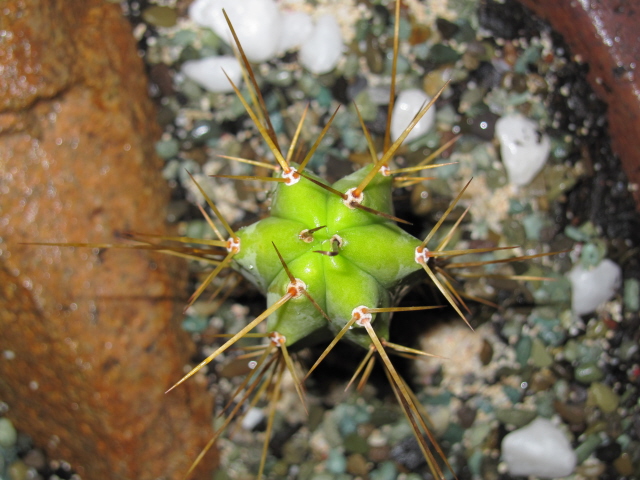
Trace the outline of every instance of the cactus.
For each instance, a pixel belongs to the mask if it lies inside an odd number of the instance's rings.
[[[292,161],[306,112],[302,116],[287,154],[280,149],[255,78],[231,24],[227,19],[251,84],[253,101],[250,105],[230,79],[234,90],[276,160],[275,164],[235,158],[274,171],[271,177],[231,177],[237,180],[257,180],[272,183],[270,216],[234,232],[201,186],[197,185],[215,216],[215,220],[201,209],[218,240],[204,240],[187,237],[157,237],[139,234],[131,235],[136,244],[47,244],[52,245],[136,248],[154,250],[210,263],[214,268],[191,296],[188,306],[194,303],[223,269],[230,268],[240,273],[266,296],[267,308],[238,332],[233,334],[216,350],[169,389],[177,387],[244,337],[262,337],[265,343],[244,356],[253,360],[253,374],[246,377],[234,393],[235,404],[207,446],[195,461],[187,475],[231,423],[240,416],[244,404],[254,405],[263,398],[269,403],[267,429],[257,478],[262,478],[283,377],[286,371],[294,378],[297,391],[304,404],[304,383],[295,360],[295,351],[334,337],[306,375],[313,371],[340,339],[362,349],[363,358],[350,383],[360,377],[359,386],[364,385],[376,360],[381,362],[397,400],[407,418],[434,477],[445,479],[446,458],[430,431],[414,395],[394,367],[389,352],[417,358],[429,353],[389,342],[389,327],[394,311],[430,310],[441,306],[397,307],[399,298],[413,283],[427,279],[437,288],[462,320],[468,323],[463,310],[468,310],[461,294],[454,287],[456,269],[492,263],[529,259],[549,254],[529,255],[494,261],[450,264],[445,259],[471,253],[484,253],[513,247],[452,250],[447,248],[464,215],[460,217],[436,246],[429,245],[467,188],[460,192],[425,239],[419,239],[399,228],[398,223],[408,223],[394,215],[392,196],[394,184],[410,185],[424,178],[400,176],[435,167],[429,163],[456,139],[444,145],[416,167],[393,169],[393,159],[402,143],[447,85],[416,116],[396,141],[390,142],[390,128],[394,99],[400,2],[395,3],[394,57],[387,126],[382,152],[378,153],[361,116],[360,120],[370,151],[370,163],[330,185],[306,168],[335,115],[331,119],[301,162]],[[263,321],[266,325],[262,333],[252,332]],[[225,232],[219,230],[215,223],[223,225]]]

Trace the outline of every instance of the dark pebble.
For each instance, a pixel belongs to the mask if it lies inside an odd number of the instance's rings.
[[[171,71],[168,65],[164,64],[155,64],[149,71],[150,82],[157,87],[158,93],[163,97],[172,96],[175,92],[173,85],[173,81],[171,75]]]
[[[491,362],[493,355],[493,348],[491,344],[485,339],[483,339],[483,344],[480,351],[479,356],[481,363],[486,366]]]
[[[621,446],[616,442],[612,442],[612,443],[598,447],[595,452],[598,459],[607,464],[610,464],[620,456],[622,452]]]
[[[490,141],[493,139],[495,131],[495,123],[500,117],[493,113],[488,111],[478,115],[473,118],[469,117],[464,118],[461,124],[462,133],[471,134],[485,141]]]
[[[425,460],[417,440],[412,436],[403,440],[392,448],[390,458],[411,471],[415,470],[425,462]]]
[[[211,121],[207,120],[199,120],[193,123],[193,127],[189,133],[189,138],[195,146],[203,145],[205,143],[209,140],[218,137],[220,134],[220,129],[217,124]]]
[[[436,21],[436,25],[438,30],[443,38],[447,40],[451,39],[459,30],[458,25],[443,18],[438,18]]]
[[[586,414],[584,405],[569,404],[558,401],[555,401],[554,404],[555,411],[559,414],[562,419],[570,425],[582,425],[586,418]]]

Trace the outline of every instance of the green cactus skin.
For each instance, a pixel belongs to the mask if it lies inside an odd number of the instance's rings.
[[[292,299],[268,317],[267,332],[276,331],[285,336],[287,347],[316,335],[324,339],[323,331],[329,329],[335,336],[351,318],[353,310],[360,306],[375,308],[391,307],[396,291],[408,275],[423,268],[415,260],[415,251],[421,242],[398,227],[395,222],[379,215],[347,206],[340,197],[301,176],[296,184],[276,183],[270,216],[236,232],[240,240],[240,250],[234,257],[234,267],[252,281],[267,297],[267,305],[271,305],[285,294],[289,279],[272,244],[276,245],[292,274],[306,284],[309,293],[328,317],[330,321],[304,296]],[[392,216],[392,178],[378,173],[364,191],[363,205]],[[375,165],[369,165],[336,182],[332,187],[342,193],[357,187]],[[374,315],[376,333],[383,338],[388,338],[390,313],[384,312]],[[352,329],[344,337],[368,349],[372,341],[363,329]],[[305,232],[318,229],[311,234]]]

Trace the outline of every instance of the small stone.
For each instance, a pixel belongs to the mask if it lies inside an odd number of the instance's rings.
[[[397,140],[412,121],[416,115],[431,99],[428,95],[421,90],[417,89],[409,89],[401,92],[398,96],[394,105],[391,126],[391,136],[393,141]],[[409,142],[420,137],[428,132],[434,124],[436,111],[433,105],[424,115],[407,136],[404,142]]]
[[[533,343],[531,338],[523,335],[517,343],[515,348],[516,352],[516,359],[521,366],[526,365],[531,354],[532,348]]]
[[[529,119],[519,114],[511,114],[503,117],[496,122],[496,134],[501,146],[501,156],[511,184],[518,186],[528,185],[543,167],[549,155],[551,143],[548,136],[539,133],[537,124]]]
[[[551,366],[553,363],[553,358],[547,350],[545,346],[540,339],[536,338],[533,341],[531,352],[531,358],[533,365],[537,367],[544,368]]]
[[[5,448],[9,448],[14,446],[17,440],[17,432],[11,421],[7,418],[2,417],[4,418],[0,418],[0,446]]]
[[[375,463],[381,462],[389,458],[391,447],[387,445],[380,446],[372,446],[369,448],[368,457],[369,460]]]
[[[536,412],[531,410],[525,410],[521,408],[504,408],[496,410],[495,414],[497,419],[502,423],[518,427],[522,427],[530,423],[536,416]]]
[[[640,311],[640,280],[633,278],[629,278],[624,281],[624,301],[625,307],[629,310],[636,312]]]
[[[436,67],[444,65],[449,65],[455,63],[459,59],[461,55],[456,50],[451,47],[447,45],[441,44],[435,44],[430,50],[427,58],[427,62],[432,66]]]
[[[201,59],[191,60],[184,62],[181,68],[183,74],[207,90],[216,93],[224,93],[234,91],[231,85],[225,74],[225,72],[237,87],[242,77],[240,65],[235,57],[231,56],[216,56]]]
[[[502,443],[502,458],[506,462],[509,474],[527,476],[531,475],[546,478],[556,478],[569,475],[574,471],[576,464],[576,455],[564,434],[549,419],[537,418],[532,423],[505,436]]]
[[[369,448],[367,441],[358,434],[359,433],[354,432],[346,436],[344,440],[344,447],[346,452],[353,453],[366,454]]]
[[[607,465],[610,464],[622,454],[622,448],[620,444],[616,442],[611,442],[596,448],[596,457]]]
[[[351,455],[347,459],[347,472],[352,475],[357,476],[364,476],[368,474],[369,468],[368,462],[364,456],[360,454],[356,453]]]
[[[196,0],[189,6],[189,16],[195,23],[210,28],[222,39],[230,45],[234,44],[229,28],[222,11],[224,9],[232,23],[245,53],[249,61],[258,63],[266,61],[274,57],[278,51],[282,29],[282,21],[281,14],[274,0]]]
[[[619,396],[608,386],[599,382],[593,382],[589,389],[589,395],[601,410],[606,413],[612,413],[618,408],[619,402]]]
[[[329,472],[339,474],[345,472],[347,467],[347,460],[343,453],[338,449],[334,448],[329,451],[329,454],[325,463],[325,467]]]
[[[576,449],[575,451],[577,458],[578,463],[581,464],[585,460],[601,445],[602,441],[600,435],[596,434],[589,434],[586,438]]]
[[[480,360],[483,366],[488,365],[491,361],[493,357],[493,352],[494,354],[493,348],[490,342],[484,339],[479,355]]]
[[[220,130],[218,126],[215,122],[208,120],[197,120],[189,133],[189,139],[196,145],[204,145],[207,141],[218,137],[220,133]]]
[[[378,467],[375,471],[371,472],[369,476],[370,480],[396,480],[398,473],[394,463],[389,461],[386,461],[381,464]]]
[[[166,160],[174,157],[178,154],[180,146],[179,141],[173,138],[169,138],[169,139],[156,142],[155,147],[156,153],[162,158]]]
[[[554,402],[554,407],[556,411],[564,421],[570,425],[579,425],[584,422],[586,417],[586,413],[583,405],[572,405],[558,401]]]
[[[630,455],[626,453],[624,453],[612,463],[613,464],[617,472],[620,476],[631,476],[634,471],[633,464]]]
[[[595,267],[590,269],[585,269],[582,265],[578,264],[567,274],[572,286],[572,309],[575,314],[580,315],[584,315],[592,312],[602,303],[612,298],[615,294],[620,285],[622,273],[620,267],[614,262],[609,259],[605,259]]]
[[[589,362],[578,365],[575,369],[574,374],[574,379],[582,383],[587,384],[597,381],[603,378],[604,374],[595,362]]]
[[[24,463],[29,467],[33,468],[37,470],[43,470],[47,465],[46,458],[44,454],[41,450],[37,449],[32,449],[27,452],[23,458]]]
[[[285,11],[282,14],[282,27],[278,51],[283,53],[289,50],[298,49],[304,43],[311,33],[313,29],[313,22],[311,16],[303,12]]]
[[[326,14],[319,17],[316,21],[315,27],[311,33],[302,44],[299,54],[300,63],[309,71],[316,74],[324,74],[333,70],[336,66],[341,56],[344,47],[341,32],[336,19],[332,14]]]
[[[144,9],[142,13],[142,17],[144,21],[152,25],[160,27],[171,27],[176,25],[177,17],[177,11],[173,8],[165,6],[154,5]]]
[[[21,460],[17,460],[9,465],[8,472],[8,476],[9,480],[25,480],[29,478],[32,478],[29,473],[29,467]]]
[[[465,429],[470,428],[473,424],[475,420],[477,413],[477,409],[472,408],[465,405],[463,406],[457,411],[458,421],[461,427]]]

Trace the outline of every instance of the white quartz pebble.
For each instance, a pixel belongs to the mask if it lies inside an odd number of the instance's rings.
[[[302,65],[311,72],[317,74],[323,74],[332,71],[336,66],[342,54],[343,46],[342,35],[336,19],[332,14],[324,14],[318,18],[312,31],[303,43],[300,49],[299,58]]]
[[[516,476],[535,476],[543,478],[557,478],[566,476],[572,473],[576,465],[576,455],[566,437],[550,420],[538,418],[528,425],[506,435],[502,442],[502,458],[506,462],[509,474]]]
[[[298,49],[310,35],[313,29],[313,22],[311,16],[303,12],[285,11],[282,14],[282,28],[278,50],[279,53],[283,53],[289,50]]]
[[[245,430],[250,431],[254,429],[265,417],[264,412],[260,409],[254,407],[248,410],[244,416],[242,420],[242,426]]]
[[[212,29],[219,37],[230,44],[234,43],[222,11],[224,9],[229,17],[238,36],[247,57],[252,62],[259,63],[273,58],[278,52],[282,27],[282,21],[281,14],[274,0],[195,0],[189,8],[189,17],[198,24]]]
[[[593,311],[602,303],[613,297],[620,285],[621,281],[621,268],[614,262],[608,259],[604,259],[597,266],[590,269],[586,269],[580,264],[575,265],[572,270],[568,273],[568,277],[572,285],[572,309],[575,314],[580,315],[588,314]]]
[[[209,91],[214,92],[228,92],[233,91],[229,81],[224,74],[225,71],[237,86],[241,80],[241,68],[236,58],[232,56],[217,56],[215,57],[208,57],[201,59],[187,61],[182,65],[181,70],[183,74]]]
[[[431,99],[425,92],[419,89],[409,89],[401,92],[396,99],[392,115],[391,128],[391,136],[393,141],[398,139],[417,114]],[[434,124],[436,111],[433,105],[424,115],[408,135],[404,141],[407,142],[418,138],[428,132]]]
[[[521,186],[528,185],[543,167],[548,157],[550,150],[550,141],[547,135],[539,133],[537,124],[520,114],[510,114],[500,118],[496,123],[496,135],[500,143],[502,160],[505,166],[509,180],[512,185]]]

